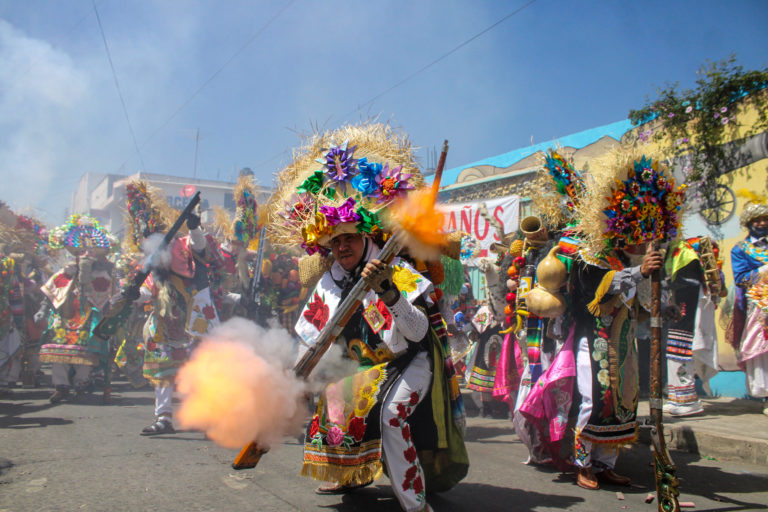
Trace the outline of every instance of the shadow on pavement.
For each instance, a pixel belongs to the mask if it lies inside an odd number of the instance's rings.
[[[768,487],[768,468],[759,468],[765,472],[758,473],[743,471],[736,473],[725,471],[717,467],[718,461],[706,460],[695,454],[677,451],[671,452],[672,459],[677,468],[676,475],[679,481],[680,501],[695,501],[698,496],[721,503],[723,507],[705,508],[709,512],[719,512],[757,510],[768,510],[768,505],[761,503],[752,503],[736,500],[727,496],[729,494],[743,493],[743,494],[764,492]],[[635,445],[621,454],[617,464],[617,472],[631,477],[636,486],[623,488],[605,485],[605,489],[613,491],[620,490],[626,494],[655,492],[655,484],[651,465],[652,455],[650,447],[641,445]],[[563,475],[562,480],[570,478],[575,486],[575,478],[570,475]]]
[[[24,418],[16,416],[7,416],[0,418],[0,428],[18,429],[39,428],[51,426],[58,426],[72,424],[74,421],[61,418],[49,417],[36,417]]]
[[[524,490],[476,483],[461,483],[449,492],[429,495],[426,500],[436,510],[466,510],[505,511],[514,510],[518,512],[534,511],[546,507],[561,509],[566,509],[585,500],[580,497],[543,494]],[[399,505],[389,485],[378,485],[359,490],[346,495],[339,496],[340,503],[319,506],[319,508],[334,510],[341,512],[387,512],[399,509]]]
[[[498,440],[490,439],[495,437],[512,435],[514,432],[510,422],[509,426],[503,427],[496,427],[473,425],[467,427],[464,437],[465,442],[493,443],[508,444],[513,444],[520,443],[520,442],[516,435],[514,441],[504,440]]]

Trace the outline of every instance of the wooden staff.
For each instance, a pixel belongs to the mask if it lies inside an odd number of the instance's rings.
[[[446,160],[447,154],[449,148],[447,140],[444,140],[443,146],[436,170],[432,185],[432,194],[435,201],[436,201]]]
[[[650,367],[650,415],[652,423],[651,436],[653,450],[654,472],[659,512],[680,512],[680,507],[678,501],[679,492],[678,487],[679,482],[675,475],[677,471],[666,446],[663,427],[661,384],[662,365],[661,348],[661,331],[662,327],[661,304],[661,268],[653,272],[651,276],[651,313],[650,324],[651,328]],[[658,242],[654,241],[649,247],[650,250],[658,250]]]

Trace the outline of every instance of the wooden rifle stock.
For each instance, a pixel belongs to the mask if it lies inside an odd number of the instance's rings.
[[[680,507],[678,501],[679,492],[675,466],[667,449],[663,429],[662,400],[661,393],[662,389],[661,380],[662,369],[661,342],[662,317],[661,312],[661,270],[655,270],[651,276],[651,342],[650,353],[651,363],[650,386],[650,415],[652,423],[651,438],[653,449],[654,473],[657,495],[658,508],[659,512],[680,512]],[[657,250],[658,242],[654,241],[651,246],[652,250]]]
[[[308,377],[317,365],[322,357],[341,333],[349,320],[360,306],[368,288],[364,280],[360,278],[347,296],[341,303],[320,333],[315,342],[297,363],[294,368],[294,372],[297,377],[304,379]],[[232,466],[235,470],[252,468],[256,466],[263,455],[269,450],[260,446],[255,442],[251,442],[244,446],[235,458]],[[382,261],[389,263],[399,251],[401,247],[398,237],[395,233],[386,243],[376,258]]]

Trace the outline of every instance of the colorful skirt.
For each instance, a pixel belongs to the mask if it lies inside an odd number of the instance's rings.
[[[481,334],[480,338],[473,349],[473,353],[471,357],[472,363],[472,367],[468,377],[467,388],[482,393],[492,394],[494,389],[494,385],[499,357],[502,351],[503,339],[499,332],[501,327],[497,327],[489,328]]]

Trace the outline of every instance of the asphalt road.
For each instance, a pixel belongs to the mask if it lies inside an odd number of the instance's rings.
[[[346,496],[318,496],[312,492],[318,483],[299,476],[302,445],[292,438],[266,455],[256,469],[237,472],[229,467],[236,452],[218,447],[199,432],[179,432],[173,436],[141,437],[138,432],[152,420],[153,395],[151,389],[135,390],[120,381],[115,386],[112,405],[103,406],[97,394],[80,403],[48,404],[49,389],[17,389],[12,397],[0,400],[0,512],[13,511],[296,511],[393,511],[400,510],[384,476],[371,486]],[[649,505],[644,500],[653,487],[649,448],[640,444],[624,452],[616,470],[633,478],[633,487],[605,487],[598,491],[586,491],[575,485],[574,475],[523,465],[527,451],[512,432],[508,421],[470,417],[466,436],[472,465],[466,479],[453,490],[428,498],[435,511],[541,511],[556,510],[589,511],[656,510],[656,501]],[[673,453],[681,483],[681,501],[694,502],[696,511],[768,510],[768,467],[708,460],[684,453]]]

